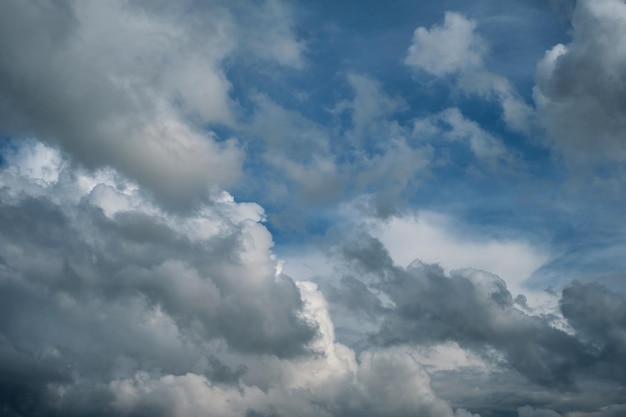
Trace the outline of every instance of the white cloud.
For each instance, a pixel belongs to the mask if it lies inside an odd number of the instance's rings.
[[[458,13],[446,12],[443,25],[434,25],[429,29],[422,27],[416,29],[404,63],[416,71],[422,71],[437,77],[453,77],[457,86],[462,92],[479,95],[498,102],[502,108],[504,121],[512,130],[528,134],[532,130],[534,123],[534,110],[526,104],[516,91],[513,85],[504,77],[488,70],[484,63],[488,50],[487,43],[483,37],[476,32],[477,25],[476,21],[469,19]]]
[[[476,22],[468,19],[458,13],[446,12],[444,18],[443,26],[435,25],[428,29],[421,27],[416,29],[405,62],[409,66],[426,71],[437,76],[441,76],[460,72],[470,68],[479,68],[483,66],[483,58],[487,51],[487,46],[483,39],[475,33]]]
[[[428,263],[438,263],[446,270],[473,268],[491,272],[503,278],[514,294],[525,292],[524,283],[531,275],[549,259],[549,254],[523,241],[486,239],[475,235],[470,236],[457,232],[453,219],[435,212],[421,211],[418,217],[399,217],[380,224],[374,235],[378,237],[388,250],[393,260],[399,265],[407,266],[415,259]]]

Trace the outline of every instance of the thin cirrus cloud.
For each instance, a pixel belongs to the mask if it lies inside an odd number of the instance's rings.
[[[416,2],[398,7],[363,3],[376,13],[337,14],[333,5],[298,2],[172,2],[142,0],[25,2],[7,0],[0,7],[0,414],[10,416],[207,416],[232,417],[349,416],[501,417],[607,417],[623,414],[626,389],[625,356],[626,306],[619,251],[623,231],[619,224],[622,163],[621,120],[621,40],[626,6],[619,0],[526,2],[505,0],[506,5],[533,9],[528,15],[507,15],[500,3],[426,5]],[[515,22],[541,14],[528,49],[517,51],[537,68],[533,91],[507,72],[493,22]],[[545,183],[555,184],[549,198],[516,205],[520,192]],[[373,37],[400,47],[363,54],[352,49]],[[551,37],[545,23],[562,24],[571,21],[571,39]]]

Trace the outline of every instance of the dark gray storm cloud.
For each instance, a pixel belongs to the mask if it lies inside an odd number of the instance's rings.
[[[510,365],[531,380],[541,384],[559,386],[573,384],[574,371],[591,358],[580,341],[564,332],[550,326],[545,318],[530,316],[516,307],[503,279],[489,273],[473,270],[454,270],[448,277],[439,265],[428,265],[417,261],[405,268],[395,266],[381,243],[365,234],[358,243],[345,249],[344,254],[349,263],[372,281],[371,286],[382,291],[391,299],[393,307],[386,310],[379,330],[370,336],[373,342],[383,345],[390,345],[411,343],[428,345],[451,341],[478,351],[491,347],[502,353]],[[360,302],[358,308],[368,308],[371,304]]]
[[[564,289],[560,298],[560,312],[541,314],[534,313],[519,296],[515,301],[504,280],[487,272],[468,269],[445,273],[440,266],[415,261],[406,268],[395,265],[381,242],[365,233],[337,250],[344,266],[339,269],[344,275],[340,282],[328,283],[322,287],[336,314],[351,314],[377,324],[374,330],[361,336],[379,346],[413,346],[432,347],[447,343],[454,343],[477,354],[490,363],[498,363],[502,371],[519,373],[525,380],[516,381],[512,375],[503,376],[512,386],[498,385],[496,373],[491,375],[493,381],[471,374],[478,371],[462,370],[438,377],[436,386],[444,392],[454,393],[458,382],[460,391],[453,395],[466,407],[473,407],[483,415],[499,415],[517,403],[536,404],[537,410],[526,408],[519,412],[525,415],[555,415],[550,404],[558,410],[571,412],[583,408],[594,410],[602,401],[615,402],[623,390],[624,376],[622,364],[625,359],[626,298],[599,285],[574,283]],[[470,378],[478,378],[480,386],[498,403],[484,404],[484,396],[474,402],[466,387],[471,381],[453,382],[466,371]],[[534,386],[544,387],[550,394],[542,398],[530,394]],[[525,385],[527,393],[513,401],[511,394]],[[586,391],[577,404],[567,398],[575,392]],[[598,402],[590,392],[602,393],[613,397]],[[555,315],[561,313],[567,325],[555,326]],[[345,318],[337,317],[338,322],[346,322]],[[547,410],[540,410],[542,404]]]

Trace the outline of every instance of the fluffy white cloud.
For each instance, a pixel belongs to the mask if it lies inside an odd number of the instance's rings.
[[[529,134],[533,127],[533,111],[518,94],[512,84],[506,78],[492,72],[487,69],[484,62],[488,51],[487,43],[482,36],[476,32],[477,25],[476,21],[469,19],[458,13],[446,12],[443,25],[434,25],[430,28],[418,27],[415,32],[404,63],[418,71],[422,71],[437,77],[453,77],[457,86],[461,91],[472,94],[476,94],[497,101],[502,108],[504,121],[513,130]]]
[[[439,76],[460,72],[470,68],[482,67],[484,56],[487,50],[486,44],[481,37],[475,34],[476,22],[468,19],[457,13],[445,12],[443,25],[439,26],[435,25],[429,29],[421,27],[415,30],[411,46],[409,48],[405,63],[410,66],[424,70],[434,75]]]

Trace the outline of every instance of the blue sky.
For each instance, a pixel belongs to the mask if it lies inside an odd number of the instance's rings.
[[[624,414],[626,332],[624,192],[626,149],[626,50],[626,4],[621,0],[357,1],[147,1],[143,0],[26,2],[8,0],[0,6],[0,316],[0,376],[0,410],[10,416],[281,416],[606,417]]]

